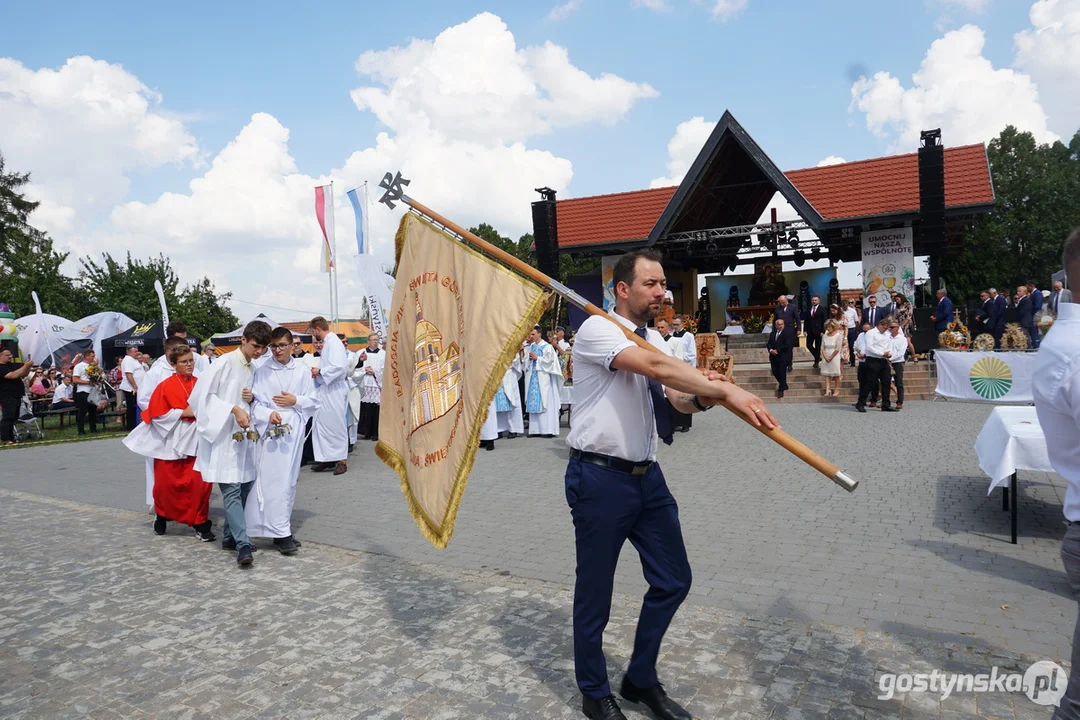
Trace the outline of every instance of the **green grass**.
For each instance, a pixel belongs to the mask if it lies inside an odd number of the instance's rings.
[[[102,430],[103,424],[99,421],[98,427],[99,432],[94,434],[88,433],[82,437],[78,435],[74,414],[70,414],[63,418],[64,426],[60,427],[61,417],[53,416],[37,419],[44,432],[45,439],[21,442],[14,446],[6,446],[0,445],[0,450],[13,450],[64,443],[90,441],[120,437],[124,437],[126,433],[123,429],[123,417],[113,417],[107,418],[106,430]]]

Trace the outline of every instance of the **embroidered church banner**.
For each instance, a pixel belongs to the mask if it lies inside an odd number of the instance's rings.
[[[509,270],[458,241],[413,213],[403,216],[396,237],[397,273],[391,308],[377,455],[398,473],[411,515],[426,538],[440,549],[446,547],[453,532],[456,515],[477,450],[480,429],[505,374],[525,338],[542,313],[549,298],[540,286]]]

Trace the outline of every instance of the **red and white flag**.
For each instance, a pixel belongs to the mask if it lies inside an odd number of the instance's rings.
[[[315,206],[316,216],[323,236],[322,257],[322,272],[329,273],[334,266],[335,259],[333,255],[334,239],[333,185],[315,187]]]

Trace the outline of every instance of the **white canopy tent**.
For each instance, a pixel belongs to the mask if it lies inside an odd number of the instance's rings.
[[[24,358],[32,360],[35,364],[39,364],[45,359],[49,357],[49,345],[54,350],[66,343],[57,336],[62,330],[71,324],[69,320],[59,316],[42,313],[40,318],[43,322],[39,325],[39,316],[35,314],[26,316],[15,320],[18,331],[20,349]]]
[[[103,339],[108,338],[128,330],[136,324],[134,320],[120,312],[104,312],[82,318],[69,324],[49,340],[54,343],[53,349],[57,350],[61,346],[74,342],[89,340],[100,358],[102,352],[101,343]]]

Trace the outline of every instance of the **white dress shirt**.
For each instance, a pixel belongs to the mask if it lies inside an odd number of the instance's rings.
[[[604,317],[594,316],[585,320],[578,332],[573,346],[574,386],[575,403],[567,443],[573,449],[612,456],[634,462],[652,461],[655,457],[657,440],[654,415],[647,377],[610,367],[618,353],[635,344],[614,324]],[[670,349],[657,330],[648,328],[646,340],[670,356]],[[636,329],[633,323],[611,311],[610,315],[629,330]]]
[[[137,385],[141,383],[143,377],[145,377],[146,371],[141,363],[134,357],[130,355],[125,355],[122,360],[121,365],[122,380],[118,389],[129,393],[134,391],[135,389],[127,379],[127,375],[131,374]]]
[[[72,373],[73,377],[78,377],[86,382],[75,385],[76,393],[89,393],[92,384],[88,384],[90,379],[88,371],[89,365],[87,362],[83,361],[74,366]]]
[[[848,329],[854,328],[857,326],[859,318],[857,311],[853,307],[848,307],[844,309],[843,313],[845,325]]]
[[[866,332],[862,332],[857,337],[854,343],[854,351],[856,355],[857,364],[862,363],[865,358],[866,352]],[[860,353],[863,357],[859,357]]]
[[[1062,302],[1059,307],[1057,320],[1040,344],[1032,382],[1034,400],[1040,424],[1047,442],[1048,456],[1053,467],[1067,482],[1063,513],[1070,522],[1080,522],[1080,422],[1080,305]]]
[[[55,387],[52,404],[56,404],[65,401],[73,401],[74,386],[62,382]]]
[[[892,342],[892,346],[891,350],[892,356],[890,359],[893,364],[902,363],[905,361],[906,353],[908,349],[908,340],[902,329],[895,337],[891,337],[891,332],[886,333],[890,335]]]
[[[882,333],[876,326],[865,333],[865,342],[866,348],[865,353],[867,358],[887,359],[885,353],[891,353],[893,348],[893,339],[888,332]]]

